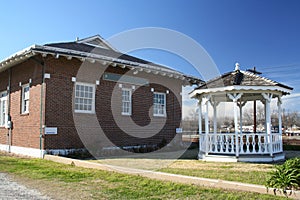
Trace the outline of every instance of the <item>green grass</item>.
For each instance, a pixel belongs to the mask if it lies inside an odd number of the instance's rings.
[[[217,170],[216,168],[210,169],[208,164],[206,169],[196,170],[198,169],[193,169],[171,168],[164,168],[159,171],[177,174],[206,178],[218,179],[223,180],[241,182],[246,183],[264,185],[265,181],[269,175],[264,171],[257,171],[253,170],[247,171],[238,171],[231,167],[233,166],[228,166],[220,164],[220,165]]]
[[[219,179],[223,180],[240,182],[254,184],[264,185],[269,176],[270,176],[268,172],[274,169],[274,164],[270,163],[271,164],[240,163],[242,162],[237,163],[207,162],[200,161],[196,160],[198,149],[193,149],[189,150],[185,153],[188,159],[175,161],[171,166],[161,169],[159,171],[177,174],[206,178]],[[290,158],[299,157],[300,153],[296,152],[286,152],[286,158]],[[289,145],[289,148],[293,150],[297,149],[298,147]]]
[[[40,185],[39,189],[47,189],[48,194],[55,194],[59,197],[63,197],[69,199],[152,199],[284,199],[284,198],[271,195],[265,195],[245,192],[227,191],[218,189],[204,188],[193,185],[179,184],[154,180],[138,176],[128,175],[105,171],[81,168],[70,165],[60,164],[45,160],[12,157],[0,154],[0,171],[14,175],[16,178],[20,178],[33,183],[32,185]]]

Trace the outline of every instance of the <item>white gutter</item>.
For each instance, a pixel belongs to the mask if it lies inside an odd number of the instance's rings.
[[[67,57],[74,57],[80,59],[94,59],[111,62],[116,62],[121,64],[128,65],[133,69],[138,68],[145,70],[155,71],[161,75],[165,77],[169,73],[169,77],[180,78],[178,79],[190,81],[191,79],[198,80],[200,79],[192,76],[188,76],[176,71],[147,64],[143,64],[136,62],[129,61],[117,58],[110,57],[97,54],[84,52],[68,49],[53,47],[37,45],[33,45],[12,55],[5,59],[0,62],[0,72],[4,71],[10,67],[20,63],[35,55],[36,53],[45,54],[59,55]]]
[[[35,55],[32,51],[33,48],[36,48],[37,45],[33,45],[20,51],[6,58],[0,62],[0,72],[3,71],[4,71],[12,66],[22,62]]]
[[[147,69],[158,71],[162,71],[179,75],[183,76],[183,74],[179,72],[163,68],[162,68],[147,64],[142,64],[137,62],[129,61],[117,58],[105,56],[97,54],[84,52],[73,50],[61,48],[45,46],[35,46],[35,48],[44,50],[49,51],[53,51],[57,53],[61,53],[64,56],[71,56],[68,54],[73,54],[78,55],[84,58],[90,58],[99,59],[112,62],[117,62],[121,64],[126,64],[130,65],[134,67],[137,66]],[[34,49],[35,52],[39,52],[38,50]]]

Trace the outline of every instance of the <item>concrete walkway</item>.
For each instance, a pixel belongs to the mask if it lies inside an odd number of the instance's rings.
[[[232,190],[261,193],[264,194],[273,194],[273,190],[271,189],[267,191],[265,186],[261,185],[250,184],[237,182],[212,179],[180,175],[154,171],[129,168],[128,168],[103,164],[80,160],[73,159],[62,157],[49,155],[45,155],[44,159],[49,160],[60,163],[67,164],[71,164],[80,167],[88,168],[97,169],[116,172],[121,173],[135,175],[140,175],[140,176],[158,180],[169,181],[179,183],[190,184],[208,187],[218,188]],[[292,194],[289,198],[300,199],[300,192],[296,190],[296,192]],[[277,195],[281,195],[278,192]]]

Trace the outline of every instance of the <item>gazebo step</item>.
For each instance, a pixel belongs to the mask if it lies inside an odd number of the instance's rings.
[[[201,159],[205,161],[218,162],[238,162],[238,160],[235,156],[219,155],[208,155],[202,158],[204,159]]]
[[[262,163],[275,162],[285,160],[285,154],[283,153],[277,153],[279,154],[274,154],[272,158],[270,155],[240,155],[239,157],[227,155],[215,155],[211,154],[206,156],[202,155],[202,157],[199,156],[199,160],[207,161],[212,162],[245,162]]]
[[[272,162],[276,162],[280,161],[285,160],[285,154],[283,153],[276,153],[278,154],[274,154],[272,158],[270,155],[243,155],[238,158],[238,161],[241,162],[254,162],[259,163]]]

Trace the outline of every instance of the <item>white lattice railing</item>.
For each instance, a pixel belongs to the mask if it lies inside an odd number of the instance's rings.
[[[282,152],[282,136],[278,133],[271,133],[272,142],[268,140],[271,138],[265,133],[242,133],[237,136],[233,133],[219,133],[215,134],[209,132],[207,140],[205,134],[200,134],[200,149],[202,152],[218,154],[236,154],[236,148],[238,147],[239,154],[270,154],[270,146],[272,143],[272,153],[278,153]],[[236,145],[236,137],[238,137],[238,145]]]

